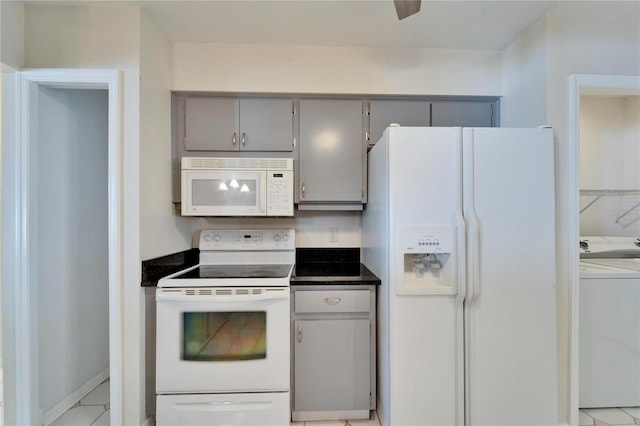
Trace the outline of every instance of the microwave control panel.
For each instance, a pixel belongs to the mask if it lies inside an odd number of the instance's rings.
[[[267,171],[267,179],[266,183],[267,187],[267,198],[266,202],[267,216],[293,216],[293,171]]]

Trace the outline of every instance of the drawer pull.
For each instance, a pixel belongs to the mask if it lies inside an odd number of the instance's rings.
[[[336,305],[342,301],[342,298],[336,297],[328,297],[324,299],[325,302],[330,305]]]
[[[298,326],[297,335],[297,339],[300,344],[302,341],[302,325],[300,325]]]

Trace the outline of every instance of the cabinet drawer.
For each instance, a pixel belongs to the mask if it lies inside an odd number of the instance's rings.
[[[295,313],[320,313],[343,312],[370,312],[370,290],[340,290],[338,291],[295,291]]]

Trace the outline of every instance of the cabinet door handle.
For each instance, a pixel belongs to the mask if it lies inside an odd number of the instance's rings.
[[[306,193],[306,186],[303,182],[301,188],[301,193],[302,197],[305,197]]]
[[[324,299],[325,303],[329,304],[330,305],[336,305],[342,301],[342,298],[336,297],[328,297]]]
[[[302,341],[302,325],[300,325],[298,326],[297,335],[297,340],[300,344]]]
[[[232,145],[235,146],[237,142],[237,135],[235,131],[232,136]]]
[[[247,142],[246,134],[244,131],[242,134],[242,145],[245,146],[246,146]]]

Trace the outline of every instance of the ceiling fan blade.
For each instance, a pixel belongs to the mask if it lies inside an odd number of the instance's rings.
[[[420,11],[421,0],[393,0],[394,4],[399,20],[401,20],[416,13]]]

